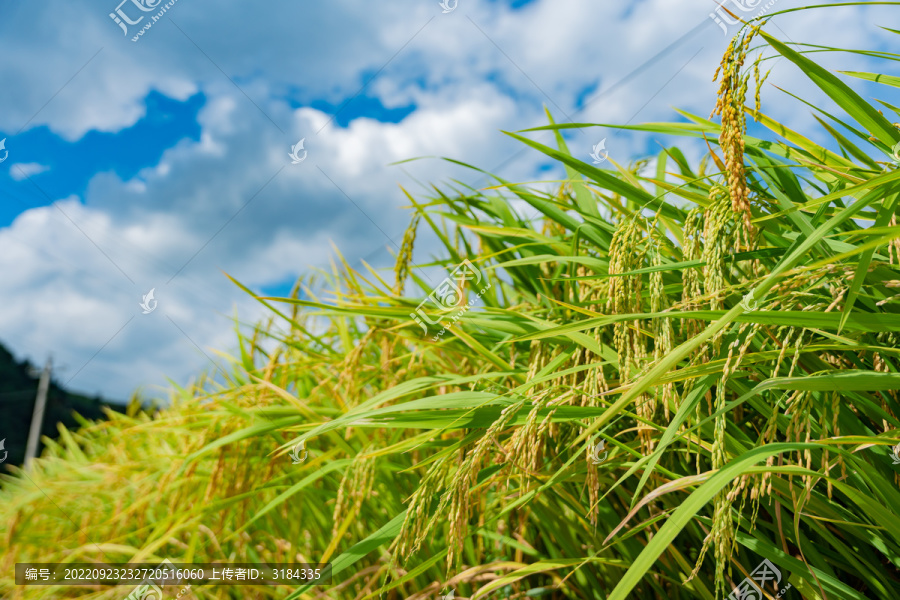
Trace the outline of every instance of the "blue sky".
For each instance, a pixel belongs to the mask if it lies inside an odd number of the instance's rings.
[[[399,185],[421,196],[420,182],[447,185],[455,178],[475,186],[487,183],[469,171],[437,159],[390,164],[418,156],[452,157],[519,181],[561,177],[502,133],[544,124],[544,105],[560,120],[605,123],[680,120],[673,106],[707,116],[715,101],[711,77],[729,38],[709,19],[713,1],[522,0],[461,1],[447,14],[436,0],[396,0],[391,3],[277,0],[263,4],[178,0],[134,43],[131,38],[167,3],[160,0],[89,2],[85,0],[2,0],[0,10],[0,134],[10,155],[0,165],[0,340],[18,357],[41,363],[50,352],[61,369],[56,378],[74,389],[123,400],[139,386],[151,398],[169,378],[182,385],[234,347],[234,317],[251,324],[264,316],[259,305],[230,282],[223,272],[266,294],[285,294],[299,275],[329,265],[336,245],[350,264],[388,268],[409,219]],[[887,48],[896,39],[876,26],[888,21],[888,8],[842,8],[782,17],[769,29],[782,39],[848,47]],[[609,154],[622,164],[656,151],[660,139],[598,128],[568,135],[571,151],[587,156],[593,144],[606,136]],[[768,85],[764,93],[765,110],[802,132],[817,129],[809,110]],[[777,61],[769,82],[812,97],[817,93],[786,61]],[[865,71],[870,65],[865,57],[818,55],[830,68]],[[424,235],[417,249],[416,260],[427,261],[438,247]],[[287,154],[301,138],[309,158],[295,165]],[[110,16],[118,8],[133,21],[126,35]],[[157,309],[144,315],[139,303],[154,288]],[[681,143],[689,158],[699,158],[702,147]],[[787,9],[800,3],[778,0],[775,9]]]

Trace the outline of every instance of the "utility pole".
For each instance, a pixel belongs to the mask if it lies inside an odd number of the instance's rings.
[[[40,377],[30,430],[26,448],[25,465],[26,470],[37,455],[37,451],[43,420],[46,404],[52,366],[52,358],[49,356]]]

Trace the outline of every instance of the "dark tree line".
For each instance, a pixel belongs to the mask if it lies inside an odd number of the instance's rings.
[[[27,440],[35,404],[39,375],[33,375],[36,368],[27,361],[18,362],[6,348],[0,345],[0,440],[4,440],[4,450],[0,450],[0,460],[8,452],[4,465],[20,465],[24,462]],[[58,425],[62,424],[68,428],[77,428],[76,413],[85,419],[92,420],[104,419],[103,406],[124,413],[124,406],[109,403],[98,396],[92,398],[64,390],[51,378],[41,435],[53,438],[58,437]]]

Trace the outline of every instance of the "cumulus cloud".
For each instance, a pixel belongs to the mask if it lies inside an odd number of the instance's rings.
[[[15,163],[10,166],[10,177],[16,181],[20,181],[35,175],[48,171],[51,167],[37,163]]]

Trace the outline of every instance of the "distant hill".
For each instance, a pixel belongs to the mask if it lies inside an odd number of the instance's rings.
[[[27,361],[18,362],[8,350],[0,343],[0,414],[4,415],[0,423],[0,440],[5,440],[5,450],[9,453],[3,464],[23,464],[28,435],[34,408],[39,378],[29,374],[35,368]],[[118,412],[124,412],[125,407],[104,401],[100,396],[92,398],[66,391],[54,382],[51,377],[41,435],[53,438],[58,437],[58,422],[69,428],[77,428],[76,413],[87,419],[97,420],[106,418],[102,409],[105,405]],[[0,459],[4,455],[0,450]]]

